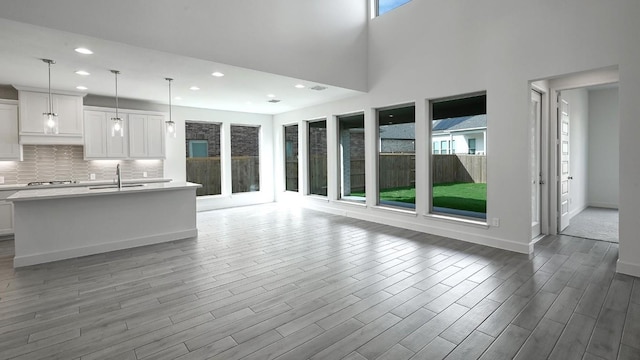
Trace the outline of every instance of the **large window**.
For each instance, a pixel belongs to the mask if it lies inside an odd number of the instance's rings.
[[[365,202],[365,159],[364,136],[364,114],[357,114],[353,115],[338,117],[339,131],[340,161],[340,198],[344,200],[361,202]]]
[[[185,125],[186,151],[186,179],[190,182],[201,184],[203,186],[195,191],[198,196],[215,195],[221,194],[220,132],[221,128],[220,124],[215,123],[203,122],[186,121]]]
[[[231,131],[232,193],[260,191],[259,170],[259,140],[260,126],[245,126],[231,125]]]
[[[486,220],[486,182],[487,176],[485,147],[487,130],[486,101],[486,94],[431,101],[432,125],[431,129],[432,157],[431,165],[432,185],[432,213]]]
[[[388,206],[415,209],[415,105],[410,105],[397,108],[378,110],[378,133],[379,137],[378,170],[378,204]]]
[[[285,157],[285,191],[298,191],[299,184],[298,173],[298,125],[291,125],[287,126],[284,126],[284,135]]]
[[[308,167],[309,189],[309,194],[327,196],[327,135],[326,120],[314,121],[308,123]]]
[[[382,15],[383,14],[396,8],[409,2],[411,0],[371,0],[374,1],[375,12],[376,16]]]

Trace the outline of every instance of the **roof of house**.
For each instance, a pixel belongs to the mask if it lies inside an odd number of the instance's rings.
[[[435,120],[432,130],[434,132],[439,132],[462,131],[469,129],[487,128],[487,118],[486,114],[477,115],[460,117],[437,120]]]

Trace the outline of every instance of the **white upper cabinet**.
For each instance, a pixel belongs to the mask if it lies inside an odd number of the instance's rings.
[[[87,107],[84,116],[84,141],[85,159],[165,159],[164,126],[164,116],[145,112],[126,110],[119,112],[119,116],[124,119],[124,136],[111,136],[111,118],[115,117],[115,113],[102,108]]]
[[[21,160],[22,154],[22,148],[19,144],[18,115],[18,108],[17,104],[6,104],[0,103],[0,160]]]
[[[128,140],[127,136],[111,136],[111,118],[115,117],[115,113],[100,111],[91,111],[89,110],[84,112],[84,153],[85,159],[123,159],[128,158]],[[118,114],[126,123],[127,119],[126,114]]]
[[[44,134],[43,113],[49,112],[49,95],[47,90],[16,87],[19,91],[18,95],[19,99],[20,114],[19,118],[20,128],[20,144],[60,144],[83,145],[83,95],[66,92],[52,92],[51,99],[54,113],[58,114],[59,130],[58,134]]]
[[[128,120],[129,140],[129,157],[136,159],[165,159],[165,154],[164,117],[159,115],[137,114],[129,114]]]

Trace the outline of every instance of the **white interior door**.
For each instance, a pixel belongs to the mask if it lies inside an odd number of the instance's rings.
[[[542,95],[536,91],[532,89],[530,104],[529,124],[531,136],[530,141],[530,161],[531,167],[530,172],[531,194],[531,238],[533,239],[540,235],[541,231],[541,190],[540,186],[543,185],[541,169],[541,127]]]
[[[569,224],[570,219],[569,212],[570,190],[570,179],[571,181],[570,171],[570,107],[568,102],[560,96],[558,103],[559,107],[558,112],[560,141],[559,156],[560,156],[559,181],[559,232],[563,231]]]

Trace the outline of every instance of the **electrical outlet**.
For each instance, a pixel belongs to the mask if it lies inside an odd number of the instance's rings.
[[[94,180],[96,179],[96,175],[93,173],[91,173],[90,176],[90,180]]]
[[[144,179],[145,178],[147,177],[147,172],[146,171],[142,173]]]
[[[492,221],[492,227],[499,227],[500,225],[500,219],[498,218],[493,218]]]
[[[4,184],[5,180],[4,176],[0,176],[0,184]]]

